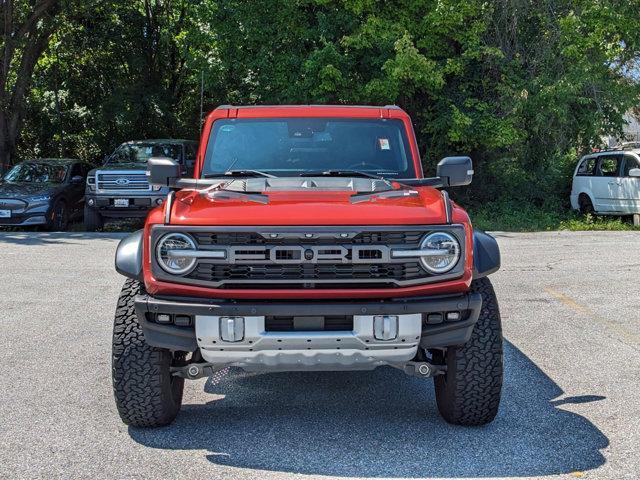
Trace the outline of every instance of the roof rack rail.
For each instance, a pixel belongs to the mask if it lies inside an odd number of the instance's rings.
[[[601,149],[598,153],[602,152],[617,151],[623,151],[636,150],[640,149],[640,141],[632,141],[630,142],[624,142],[618,145]]]

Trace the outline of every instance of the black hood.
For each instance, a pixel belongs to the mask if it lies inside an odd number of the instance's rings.
[[[46,195],[54,196],[64,188],[64,184],[41,183],[21,182],[12,183],[12,182],[0,181],[0,198],[4,198],[23,199],[28,197]]]

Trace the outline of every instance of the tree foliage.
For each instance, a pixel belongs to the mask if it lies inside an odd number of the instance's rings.
[[[95,161],[121,141],[136,137],[199,135],[200,84],[203,79],[205,109],[228,103],[247,104],[314,103],[398,104],[413,116],[427,172],[444,154],[467,153],[473,156],[478,177],[466,194],[477,202],[509,195],[539,205],[567,187],[567,175],[578,154],[598,144],[602,135],[621,131],[624,112],[640,103],[637,61],[640,54],[640,29],[636,26],[640,0],[388,0],[133,0],[98,2],[90,7],[70,4],[61,8],[56,28],[34,74],[17,156],[78,156]]]

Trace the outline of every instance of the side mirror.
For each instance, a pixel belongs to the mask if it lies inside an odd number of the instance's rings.
[[[464,156],[459,156],[455,157],[445,157],[437,164],[437,176],[441,178],[444,186],[461,186],[470,184],[472,180],[474,171],[471,158]]]
[[[640,168],[633,168],[629,170],[629,176],[632,177],[640,177]]]
[[[71,178],[70,183],[76,185],[83,184],[85,179],[84,178],[84,177],[80,175],[76,175]]]
[[[175,182],[181,177],[182,169],[180,164],[174,160],[166,157],[156,157],[154,158],[150,158],[147,163],[147,175],[150,184],[160,186],[174,186]]]

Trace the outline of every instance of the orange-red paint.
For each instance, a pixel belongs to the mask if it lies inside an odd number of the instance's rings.
[[[446,214],[441,193],[432,187],[418,187],[418,197],[405,197],[352,204],[348,199],[353,192],[269,192],[269,204],[261,204],[232,200],[216,201],[191,191],[177,191],[171,214],[171,225],[198,226],[232,225],[237,226],[283,226],[398,225],[424,225],[445,224]],[[332,289],[218,289],[157,281],[151,272],[149,239],[151,225],[164,223],[164,205],[151,211],[145,225],[144,263],[143,267],[146,290],[153,295],[171,295],[207,298],[246,299],[320,299],[385,298],[432,295],[465,292],[471,284],[473,259],[472,229],[467,213],[454,203],[452,222],[466,226],[466,267],[462,277],[451,281],[400,288]],[[205,151],[213,123],[218,119],[235,118],[320,117],[341,118],[396,118],[404,122],[416,171],[422,178],[422,168],[411,120],[403,110],[374,107],[296,106],[269,107],[219,108],[208,114],[204,127],[195,170],[196,178],[200,175]]]

